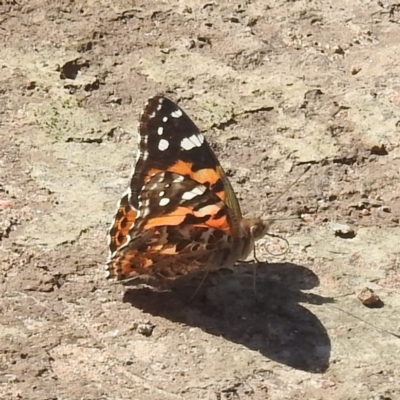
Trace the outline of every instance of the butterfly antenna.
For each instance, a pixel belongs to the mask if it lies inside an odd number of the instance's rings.
[[[365,325],[370,326],[383,333],[389,334],[390,335],[398,339],[400,339],[400,334],[395,333],[386,329],[375,325],[363,319],[358,316],[339,307],[333,306],[335,305],[328,304],[328,307],[330,307],[340,311],[360,321],[365,324]]]
[[[271,204],[270,206],[271,206],[277,203],[278,200],[289,191],[292,187],[296,185],[305,174],[310,170],[311,166],[312,165],[308,165],[300,175],[296,178],[294,182],[293,182],[279,195],[274,200]]]

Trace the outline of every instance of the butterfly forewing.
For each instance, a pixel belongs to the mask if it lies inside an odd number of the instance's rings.
[[[221,199],[227,201],[228,205],[235,213],[238,219],[242,218],[240,208],[235,196],[227,196],[228,192],[233,194],[232,188],[218,160],[202,134],[193,122],[180,107],[170,100],[161,96],[156,96],[149,100],[142,114],[139,125],[139,157],[130,183],[131,193],[130,201],[134,207],[138,208],[138,197],[142,186],[152,173],[169,171],[188,176],[195,181],[203,184]]]

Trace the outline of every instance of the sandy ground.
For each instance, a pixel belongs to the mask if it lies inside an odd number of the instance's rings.
[[[140,400],[199,399],[349,399],[400,400],[400,61],[400,5],[388,1],[348,0],[145,1],[68,1],[0,1],[0,260],[1,271],[0,328],[0,399],[136,399]],[[136,152],[136,127],[138,115],[148,97],[162,92],[180,103],[206,134],[228,173],[245,214],[276,220],[270,231],[288,241],[268,237],[257,244],[258,257],[266,261],[257,267],[257,299],[252,292],[254,263],[239,265],[233,272],[222,270],[211,275],[192,303],[187,302],[199,282],[194,279],[170,292],[126,287],[104,280],[103,267],[107,254],[106,235],[118,198],[125,189]],[[361,288],[371,288],[382,300],[367,308],[356,296]],[[308,165],[311,169],[294,185]]]

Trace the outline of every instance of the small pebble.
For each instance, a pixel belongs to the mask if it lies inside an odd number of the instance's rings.
[[[377,294],[375,294],[373,290],[367,287],[366,287],[357,291],[357,297],[361,302],[361,303],[367,307],[372,308],[378,308],[383,306],[383,303]]]
[[[137,332],[143,335],[148,337],[151,336],[153,331],[155,327],[155,325],[151,323],[151,322],[147,320],[148,321],[140,321],[134,322],[133,327]]]

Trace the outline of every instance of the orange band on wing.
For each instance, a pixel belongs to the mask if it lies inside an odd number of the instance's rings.
[[[166,215],[149,219],[143,229],[149,229],[155,227],[167,225],[171,225],[175,226],[181,224],[185,219],[187,214],[191,214],[193,212],[189,208],[183,207],[178,207],[177,209],[170,213]]]
[[[180,225],[184,221],[187,216],[191,214],[198,218],[209,216],[208,220],[204,222],[196,224],[193,224],[193,226],[200,227],[210,227],[227,232],[230,232],[231,228],[228,220],[226,214],[214,220],[212,216],[219,212],[221,208],[216,205],[209,205],[196,212],[186,207],[179,207],[172,212],[166,215],[149,219],[145,225],[143,229],[150,229],[155,227],[164,226],[176,226]]]
[[[221,204],[212,204],[214,205],[209,205],[202,208],[197,211],[193,211],[193,215],[197,217],[202,217],[208,215],[211,217],[203,224],[196,224],[196,226],[205,226],[228,232],[232,229],[231,228],[226,215],[220,217],[215,219],[212,218],[212,216],[217,214],[221,209]]]
[[[204,223],[199,224],[195,224],[192,226],[200,227],[204,227],[213,228],[229,233],[231,232],[231,227],[230,227],[227,219],[226,216],[216,219],[210,219]]]

